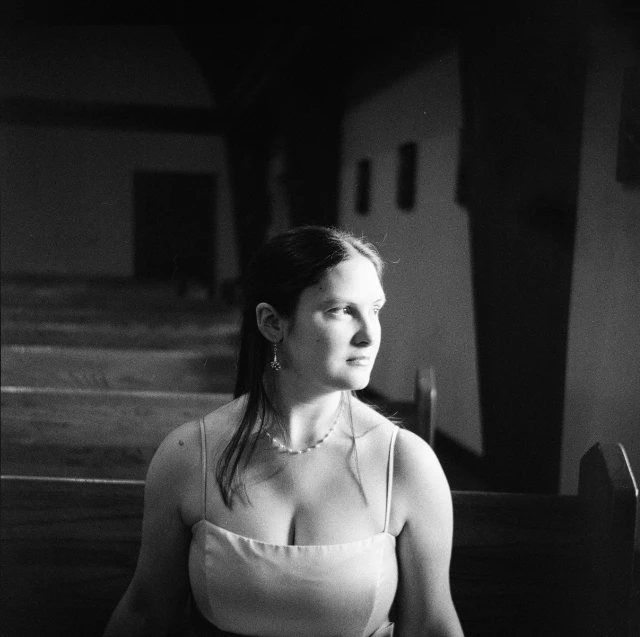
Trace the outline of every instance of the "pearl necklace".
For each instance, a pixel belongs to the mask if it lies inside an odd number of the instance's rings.
[[[340,404],[340,408],[336,419],[331,427],[323,437],[315,443],[303,449],[296,450],[285,445],[279,441],[270,433],[264,428],[263,432],[269,439],[273,445],[282,451],[294,455],[306,453],[318,447],[326,441],[334,430],[338,423],[342,415],[343,407],[343,400],[341,399]]]

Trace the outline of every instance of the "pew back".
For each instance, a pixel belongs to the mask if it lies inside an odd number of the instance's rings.
[[[415,380],[414,403],[416,411],[416,433],[426,441],[433,449],[435,440],[437,394],[435,376],[435,368],[427,366],[418,366],[416,370]]]
[[[59,323],[74,322],[80,325],[109,322],[114,325],[142,324],[151,327],[166,325],[178,326],[185,324],[202,329],[216,323],[229,323],[236,322],[238,315],[237,310],[215,311],[211,309],[184,309],[170,305],[163,307],[154,307],[141,303],[132,307],[116,307],[74,306],[70,305],[37,307],[25,306],[9,306],[2,303],[2,320],[4,324],[10,325],[18,322]]]
[[[34,320],[2,320],[0,335],[2,345],[42,345],[134,349],[184,349],[206,350],[217,345],[231,347],[237,347],[239,330],[237,322],[219,322],[203,325],[188,323],[161,323],[152,325],[139,321],[119,322],[113,323],[98,315],[93,322],[80,322],[72,318],[66,321]]]
[[[197,419],[224,405],[232,399],[232,394],[203,394],[104,390],[75,390],[1,387],[1,453],[3,474],[88,478],[144,478],[148,464],[157,447],[168,433],[184,422]]]
[[[235,353],[232,347],[220,345],[201,352],[194,350],[139,350],[41,346],[1,346],[1,368],[2,386],[8,386],[149,390],[183,392],[228,392],[232,391],[235,372]]]
[[[170,284],[149,281],[80,279],[2,277],[1,284],[2,317],[1,330],[2,344],[33,345],[67,345],[130,348],[198,348],[219,342],[236,343],[239,328],[239,310],[216,300],[189,299],[179,298]]]
[[[191,310],[203,310],[221,312],[229,307],[218,299],[179,296],[177,283],[129,277],[101,277],[52,275],[16,276],[4,275],[0,279],[0,289],[2,305],[6,307],[44,308],[61,307],[92,308],[136,308],[141,306],[163,310],[171,306]]]
[[[2,477],[2,530],[0,546],[2,597],[0,623],[4,637],[75,635],[98,636],[102,634],[109,616],[127,586],[135,567],[139,545],[143,491],[143,482],[86,482],[69,479],[6,478]]]
[[[620,445],[597,446],[584,455],[579,496],[550,496],[454,492],[455,533],[451,575],[453,596],[467,637],[485,636],[586,636],[629,637],[637,489]],[[11,628],[5,635],[69,635],[86,626],[85,635],[98,635],[133,574],[138,547],[143,499],[143,482],[81,481],[2,477],[2,578],[13,588],[3,611],[2,624]]]

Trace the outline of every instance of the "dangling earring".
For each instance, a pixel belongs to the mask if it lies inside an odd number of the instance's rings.
[[[275,371],[279,371],[281,369],[281,365],[277,357],[277,344],[273,342],[273,359],[270,364],[271,368]]]

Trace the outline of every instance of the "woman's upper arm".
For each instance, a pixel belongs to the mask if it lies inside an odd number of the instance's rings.
[[[397,466],[393,505],[403,525],[398,537],[399,580],[397,625],[399,635],[432,635],[452,637],[460,637],[463,633],[451,598],[449,574],[453,533],[453,512],[450,488],[437,458],[427,443],[410,432],[403,430],[399,433],[396,455]]]
[[[194,440],[193,427],[188,424],[171,433],[160,445],[149,466],[145,486],[141,544],[136,570],[121,604],[123,613],[136,613],[146,626],[152,629],[152,634],[163,634],[179,619],[184,610],[189,590],[188,561],[191,532],[182,520],[181,507],[185,489],[189,486],[188,477],[193,474]]]

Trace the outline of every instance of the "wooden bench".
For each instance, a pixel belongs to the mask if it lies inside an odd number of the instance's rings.
[[[169,432],[186,421],[197,419],[232,400],[232,394],[143,392],[139,391],[51,389],[2,387],[0,432],[1,438],[1,461],[3,474],[88,478],[125,478],[144,479],[149,462],[158,445]]]
[[[582,459],[578,496],[453,492],[455,524],[451,579],[454,600],[467,637],[574,637],[630,637],[636,627],[632,610],[634,537],[637,545],[637,489],[621,445],[595,445]],[[130,481],[81,481],[3,476],[1,546],[4,603],[0,620],[5,636],[100,635],[110,614],[130,581],[137,559],[143,501],[143,482]]]
[[[166,308],[168,302],[189,309],[222,308],[226,305],[214,299],[204,298],[180,297],[178,293],[178,283],[136,279],[132,277],[46,276],[11,276],[3,275],[0,279],[0,293],[2,306],[50,307],[54,306],[93,307],[135,307],[143,304],[149,307]]]
[[[1,483],[2,514],[0,544],[2,604],[0,608],[0,623],[4,637],[47,637],[76,635],[97,636],[102,634],[109,616],[126,587],[135,567],[139,545],[143,485],[141,481],[111,481],[103,482],[48,478],[8,478],[3,475]]]
[[[177,298],[165,284],[114,283],[96,280],[59,282],[53,285],[37,281],[29,283],[2,280],[2,310],[1,323],[2,344],[35,345],[39,344],[113,347],[112,342],[121,347],[197,348],[212,343],[237,341],[240,315],[238,309],[216,301]]]
[[[435,440],[437,395],[435,376],[435,368],[427,366],[419,366],[416,371],[414,401],[416,414],[415,419],[416,428],[414,432],[424,439],[433,449]]]
[[[235,376],[235,349],[229,346],[217,345],[202,351],[192,350],[139,350],[45,346],[25,346],[13,345],[1,347],[1,377],[3,386],[55,387],[148,390],[187,392],[228,392],[232,390]]]
[[[2,305],[2,325],[10,325],[20,322],[45,323],[75,323],[79,325],[106,322],[116,325],[125,325],[137,323],[151,327],[155,326],[170,325],[177,327],[186,324],[202,329],[217,323],[228,323],[236,321],[239,317],[238,311],[229,309],[217,311],[213,308],[187,310],[170,304],[164,307],[153,307],[141,303],[135,306],[113,307],[75,306],[71,305],[34,307],[28,306],[12,306]]]
[[[577,496],[459,492],[454,494],[455,534],[451,569],[454,600],[467,635],[517,635],[631,637],[633,597],[634,543],[638,542],[637,514],[639,493],[622,445],[594,445],[583,457],[580,466],[579,492]]]
[[[16,319],[12,321],[3,320],[0,330],[1,345],[40,345],[135,349],[190,349],[201,350],[216,346],[236,347],[239,335],[239,324],[237,320],[221,321],[212,321],[204,325],[190,323],[187,318],[183,323],[161,323],[152,325],[139,321],[135,321],[111,323],[103,317],[97,317],[92,322],[80,322],[72,318],[67,321],[55,321]]]

